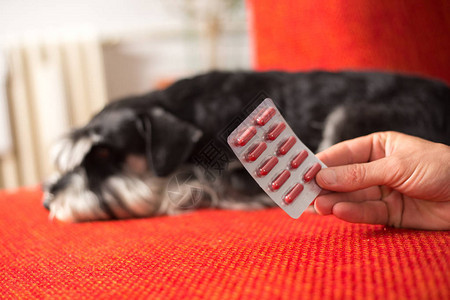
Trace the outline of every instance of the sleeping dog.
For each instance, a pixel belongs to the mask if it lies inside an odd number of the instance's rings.
[[[59,140],[53,150],[54,163],[58,173],[44,184],[44,206],[50,210],[50,217],[66,221],[85,221],[116,218],[143,217],[173,214],[189,209],[204,207],[240,209],[255,209],[274,205],[237,161],[224,141],[229,133],[266,97],[272,98],[296,134],[313,151],[322,150],[337,142],[378,131],[395,130],[445,144],[450,144],[450,90],[444,83],[400,74],[344,72],[338,73],[319,72],[301,73],[267,72],[263,73],[245,72],[212,72],[176,82],[166,89],[110,103],[85,126],[74,130]]]

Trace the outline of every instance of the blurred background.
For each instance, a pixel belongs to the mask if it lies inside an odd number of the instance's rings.
[[[214,69],[249,69],[251,63],[246,6],[242,0],[40,0],[1,0],[0,5],[0,188],[12,188],[20,186],[37,184],[52,172],[49,152],[52,142],[71,128],[83,125],[108,102],[126,96],[147,92],[153,89],[163,88],[178,78]]]
[[[121,97],[161,88],[179,78],[214,69],[237,69],[301,71],[318,70],[376,70],[398,72],[430,77],[450,83],[450,0],[413,1],[409,0],[282,0],[88,0],[0,0],[0,188],[35,185],[51,173],[49,150],[53,141],[71,128],[83,125],[107,103]]]

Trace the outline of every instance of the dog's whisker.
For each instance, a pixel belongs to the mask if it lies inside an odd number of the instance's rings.
[[[50,206],[49,211],[48,220],[52,222],[55,218],[56,210],[54,207]]]
[[[152,207],[152,205],[158,201],[158,197],[152,188],[150,183],[156,183],[151,180],[152,178],[149,176],[143,178],[134,176],[128,173],[127,179],[122,178],[122,176],[118,176],[113,180],[108,180],[101,188],[101,196],[102,200],[106,202],[110,209],[113,210],[117,217],[119,218],[138,217],[143,215],[133,210],[133,206],[128,202],[133,202],[136,197],[132,197],[128,198],[124,195],[119,190],[121,186],[126,185],[126,189],[133,191],[134,186],[126,183],[126,182],[131,181],[142,181],[142,184],[147,185],[149,190],[142,190],[141,195],[137,198],[142,198],[141,201],[150,203]],[[117,181],[125,181],[125,184],[117,184]]]
[[[67,181],[66,186],[57,193],[53,198],[49,206],[52,217],[59,220],[72,222],[73,221],[83,221],[101,219],[107,219],[111,217],[101,208],[99,199],[95,194],[95,193],[87,189],[87,180],[85,171],[80,169],[76,172],[71,173],[69,177],[65,179]]]
[[[158,207],[157,198],[153,193],[149,186],[147,185],[141,180],[136,177],[119,175],[115,176],[112,176],[106,180],[105,184],[110,191],[114,191],[114,195],[130,210],[137,216],[147,216],[155,213]]]
[[[130,209],[129,209],[122,199],[118,197],[114,190],[109,189],[107,185],[102,188],[102,200],[107,203],[104,205],[108,205],[110,209],[114,212],[115,216],[120,219],[124,218],[135,217],[139,217]]]

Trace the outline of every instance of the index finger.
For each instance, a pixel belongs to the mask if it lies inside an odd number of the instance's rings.
[[[329,167],[358,163],[365,163],[379,158],[384,157],[384,140],[381,133],[375,133],[339,143],[317,154],[317,157]]]

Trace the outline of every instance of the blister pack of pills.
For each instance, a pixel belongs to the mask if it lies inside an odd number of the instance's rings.
[[[300,140],[286,122],[270,98],[266,98],[228,137],[227,142],[246,169],[265,192],[292,218],[298,218],[316,197],[322,189],[315,183],[315,176],[321,169],[326,167]]]

